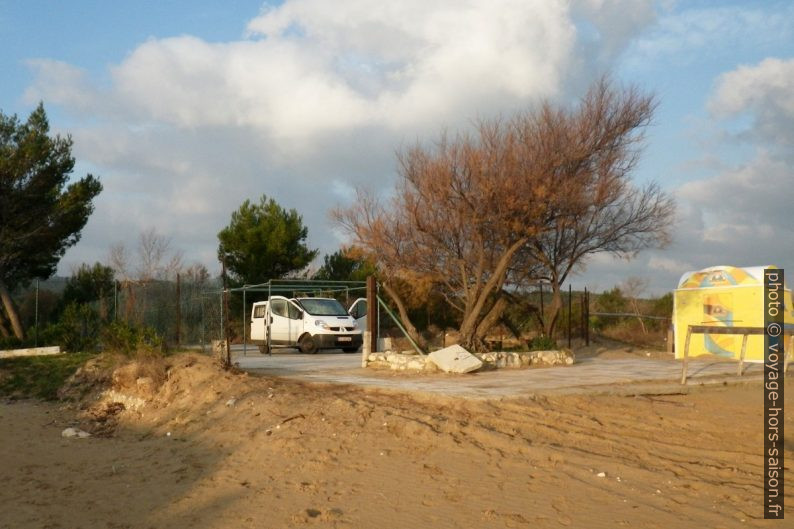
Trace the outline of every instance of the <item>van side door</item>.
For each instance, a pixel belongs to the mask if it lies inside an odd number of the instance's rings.
[[[291,320],[288,316],[288,302],[286,298],[271,298],[271,313],[272,317],[271,326],[271,342],[278,345],[286,345],[290,344],[289,338],[290,336],[290,324]]]
[[[355,319],[357,323],[359,328],[363,331],[367,329],[367,298],[359,298],[352,304],[348,312]]]
[[[304,313],[302,309],[295,303],[290,300],[287,305],[287,314],[289,321],[289,333],[288,337],[290,344],[297,344],[298,340],[303,333],[304,327],[304,320],[303,322]]]
[[[250,339],[253,341],[266,341],[266,336],[265,332],[266,326],[266,319],[265,317],[267,309],[267,303],[255,303],[252,308],[250,327]]]

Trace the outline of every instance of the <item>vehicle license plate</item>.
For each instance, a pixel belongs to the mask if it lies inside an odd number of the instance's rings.
[[[340,337],[339,336],[338,341],[343,342],[348,342],[352,341],[352,338],[350,337]]]

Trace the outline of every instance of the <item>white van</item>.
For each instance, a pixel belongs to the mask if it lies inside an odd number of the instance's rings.
[[[367,328],[367,298],[357,298],[350,306],[348,312],[356,321],[363,333]]]
[[[270,319],[270,346],[275,347],[298,347],[302,353],[315,353],[321,349],[333,349],[340,348],[346,352],[356,352],[362,344],[362,332],[355,320],[335,298],[294,298],[290,299],[280,296],[272,296],[269,304],[267,301],[254,303],[251,315],[250,337],[252,342],[259,345],[260,351],[264,354],[268,353],[267,320]]]

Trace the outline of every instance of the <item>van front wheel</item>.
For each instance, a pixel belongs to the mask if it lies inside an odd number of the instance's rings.
[[[317,346],[312,336],[307,334],[302,337],[299,341],[299,348],[302,353],[313,354],[317,352]]]

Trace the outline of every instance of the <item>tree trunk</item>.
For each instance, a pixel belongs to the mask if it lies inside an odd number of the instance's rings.
[[[3,315],[3,311],[0,311],[0,334],[4,338],[9,338],[11,335],[5,323],[5,320]]]
[[[640,312],[637,304],[635,299],[631,298],[631,304],[635,314],[640,324],[642,331],[644,335],[647,335],[647,330],[645,326],[644,322],[640,314]]]
[[[16,307],[4,282],[0,279],[0,297],[8,319],[10,323],[15,336],[20,340],[24,340],[24,332]]]
[[[388,294],[396,304],[402,322],[405,329],[409,335],[424,352],[428,352],[428,344],[424,338],[414,326],[410,320],[406,309],[404,303],[399,295],[386,281],[381,283]],[[368,310],[373,310],[373,308],[368,308]]]
[[[477,327],[474,338],[475,338],[474,346],[481,347],[484,345],[487,334],[501,318],[507,306],[508,302],[503,296],[499,296],[489,311]]]
[[[520,330],[508,316],[503,314],[499,321],[503,325],[507,328],[510,332],[519,342],[524,343],[529,348],[529,342],[523,339],[522,334]]]
[[[522,238],[515,242],[503,253],[495,267],[489,279],[482,287],[479,292],[472,293],[477,297],[474,300],[466,299],[466,307],[460,329],[461,338],[465,341],[468,340],[473,341],[476,335],[477,328],[484,317],[481,315],[486,303],[491,297],[492,292],[501,292],[506,275],[509,266],[515,253],[526,243],[527,238]]]
[[[549,314],[548,318],[545,318],[546,324],[544,331],[547,337],[554,339],[553,335],[556,329],[556,325],[559,318],[559,312],[563,305],[560,287],[554,279],[551,283],[552,289],[552,302],[549,308]]]

